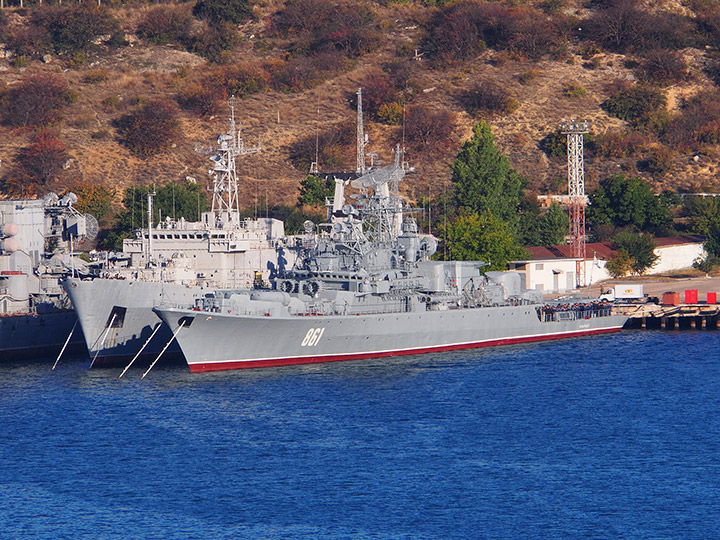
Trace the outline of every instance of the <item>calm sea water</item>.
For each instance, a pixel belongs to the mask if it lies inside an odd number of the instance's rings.
[[[529,538],[716,539],[720,521],[720,332],[674,332],[628,331],[616,335],[474,351],[315,366],[193,375],[180,368],[157,368],[142,381],[140,369],[117,381],[118,370],[89,370],[83,359],[63,360],[55,372],[49,370],[54,358],[28,365],[0,364],[0,538],[103,539],[237,538],[510,539]]]

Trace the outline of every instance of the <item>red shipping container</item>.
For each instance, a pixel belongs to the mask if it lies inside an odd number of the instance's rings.
[[[667,292],[663,294],[662,303],[663,306],[678,306],[680,303],[680,294],[676,292]]]
[[[697,304],[698,302],[698,290],[696,289],[688,289],[690,290],[685,290],[685,304]]]
[[[707,304],[716,304],[717,302],[717,293],[715,292],[708,292],[707,295]]]

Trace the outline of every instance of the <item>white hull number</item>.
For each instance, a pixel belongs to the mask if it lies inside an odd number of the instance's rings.
[[[324,326],[323,328],[311,328],[309,329],[301,343],[301,346],[305,347],[306,346],[316,346],[319,342],[325,330]]]

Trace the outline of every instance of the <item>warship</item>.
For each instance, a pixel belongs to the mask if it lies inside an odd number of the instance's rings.
[[[94,237],[97,232],[97,222],[91,215],[78,213],[73,207],[78,198],[70,192],[61,198],[51,193],[41,199],[0,200],[0,311],[0,359],[7,361],[38,357],[63,351],[82,353],[85,349],[82,331],[76,327],[77,319],[67,296],[60,285],[60,280],[65,276],[85,269],[85,263],[73,257],[72,242]]]
[[[402,202],[398,187],[407,169],[398,147],[394,164],[367,172],[354,180],[336,179],[334,197],[329,203],[328,222],[318,226],[308,220],[295,264],[272,279],[272,290],[210,291],[186,305],[166,301],[154,310],[172,331],[192,372],[327,362],[424,353],[565,338],[619,331],[628,317],[614,314],[609,303],[585,301],[570,305],[545,303],[539,291],[523,289],[521,277],[517,272],[483,272],[483,261],[431,261],[438,244],[434,236],[420,234],[410,208]],[[348,183],[355,191],[346,201],[345,187]]]
[[[209,288],[245,289],[270,279],[294,261],[293,241],[285,236],[283,221],[271,218],[246,219],[241,217],[239,209],[236,157],[260,151],[260,147],[245,147],[240,126],[235,126],[234,99],[230,98],[230,127],[212,147],[196,147],[197,151],[208,154],[212,163],[213,195],[211,210],[202,214],[200,221],[166,218],[153,226],[153,193],[148,194],[147,215],[148,227],[135,232],[135,238],[123,240],[123,256],[128,262],[127,266],[109,269],[100,277],[82,279],[69,276],[63,283],[75,309],[86,339],[93,366],[114,366],[138,359],[141,363],[156,358],[171,334],[152,312],[152,307],[161,302],[185,303],[202,294]],[[184,362],[182,355],[176,344],[172,344],[162,358],[167,362]]]

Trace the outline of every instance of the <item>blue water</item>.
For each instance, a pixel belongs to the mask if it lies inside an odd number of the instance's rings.
[[[588,539],[709,539],[720,532],[720,332],[627,331],[616,335],[474,351],[314,366],[194,375],[180,368],[157,368],[143,381],[135,370],[118,382],[119,370],[88,370],[84,359],[62,361],[55,372],[49,369],[54,359],[28,365],[0,365],[0,538],[97,539],[245,538],[270,539],[320,538],[327,539]]]

